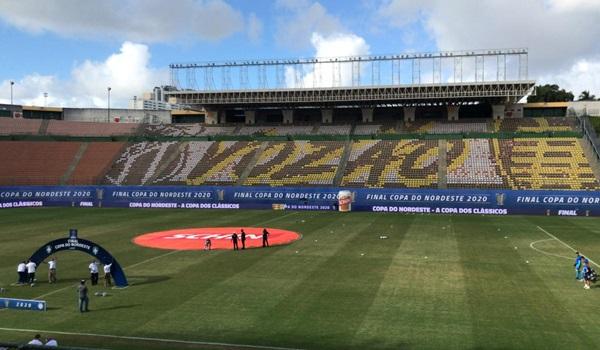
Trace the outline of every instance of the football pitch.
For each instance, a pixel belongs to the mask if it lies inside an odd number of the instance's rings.
[[[600,264],[600,219],[521,216],[500,217],[482,216],[404,215],[365,213],[249,211],[44,208],[0,210],[0,287],[7,289],[0,297],[47,300],[47,312],[0,310],[0,341],[25,343],[36,333],[57,338],[60,345],[120,349],[560,349],[600,348],[600,287],[587,290],[573,277],[574,248]],[[58,252],[58,284],[47,284],[47,264],[38,269],[36,286],[14,286],[17,264],[50,240],[66,237],[69,228],[78,228],[80,238],[92,240],[110,251],[123,267],[131,285],[124,289],[106,289],[101,286],[90,287],[90,313],[78,313],[76,283],[86,277],[91,256],[78,252]],[[131,242],[133,238],[144,233],[181,228],[218,227],[222,226],[279,228],[299,232],[303,238],[289,245],[240,251],[167,250],[141,247]],[[105,297],[93,295],[100,290],[109,292]]]

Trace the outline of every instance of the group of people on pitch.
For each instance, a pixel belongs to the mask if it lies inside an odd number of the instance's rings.
[[[584,289],[590,289],[592,283],[595,283],[598,277],[595,271],[591,268],[589,259],[586,258],[578,252],[576,252],[576,257],[574,265],[576,274],[576,279],[581,282],[584,282]]]
[[[37,264],[31,260],[22,261],[18,264],[17,268],[18,278],[17,284],[21,285],[25,284],[29,284],[33,287],[35,284],[36,280],[35,276],[37,268]],[[56,259],[52,258],[47,262],[48,266],[48,279],[49,283],[56,283]]]
[[[236,231],[232,234],[231,239],[233,247],[233,250],[239,250],[239,243],[240,241],[242,246],[241,248],[242,250],[246,249],[246,232],[242,228],[239,236]],[[268,237],[270,234],[265,227],[262,232],[262,247],[269,247]],[[207,250],[211,250],[212,244],[211,239],[206,239],[204,249]]]

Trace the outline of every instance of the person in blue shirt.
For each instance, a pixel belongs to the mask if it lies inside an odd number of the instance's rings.
[[[589,260],[584,258],[583,263],[583,267],[582,272],[584,280],[584,289],[590,289],[591,283],[592,274],[592,270],[589,264]]]
[[[576,253],[576,257],[574,265],[576,274],[576,279],[580,281],[582,281],[583,277],[581,272],[583,265],[583,256],[579,254],[578,250]]]

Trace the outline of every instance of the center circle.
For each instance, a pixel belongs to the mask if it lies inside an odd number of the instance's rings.
[[[238,237],[238,244],[240,249],[242,248],[241,235],[242,228],[246,234],[245,248],[257,248],[262,247],[263,241],[263,227],[204,227],[202,228],[191,228],[177,229],[148,233],[135,237],[132,241],[136,244],[144,247],[174,250],[204,250],[206,241],[210,239],[211,245],[211,249],[233,249],[232,235],[236,233]],[[268,235],[268,242],[270,246],[282,245],[289,244],[301,238],[300,234],[292,231],[273,228],[266,228]]]

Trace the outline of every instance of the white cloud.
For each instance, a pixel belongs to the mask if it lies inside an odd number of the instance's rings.
[[[223,0],[175,0],[166,2],[161,0],[115,0],[93,1],[67,0],[39,1],[35,0],[21,0],[17,1],[0,1],[0,19],[22,30],[35,33],[50,32],[69,37],[102,38],[109,38],[142,42],[166,42],[174,40],[219,40],[242,30],[244,21],[242,14]]]
[[[107,107],[107,87],[111,86],[111,106],[118,107],[127,107],[129,101],[134,96],[150,90],[155,86],[167,83],[168,71],[154,69],[149,66],[150,58],[150,53],[147,45],[125,42],[121,47],[119,52],[111,55],[103,62],[87,61],[74,67],[68,80],[61,80],[53,76],[44,76],[37,74],[31,74],[16,81],[14,87],[14,100],[15,104],[36,105],[44,105],[44,92],[48,93],[47,102],[49,106],[89,107]],[[0,84],[1,91],[10,91],[10,82],[6,80]],[[6,98],[0,98],[0,103],[7,103],[11,101],[7,95]]]
[[[257,17],[255,13],[251,13],[248,18],[247,23],[247,30],[246,30],[248,37],[251,42],[255,43],[259,41],[262,35],[263,29],[263,25],[261,20]]]
[[[332,34],[328,36],[324,36],[318,33],[313,33],[311,37],[311,43],[315,50],[314,57],[319,58],[344,57],[348,56],[367,55],[371,52],[369,46],[363,38],[353,34]],[[319,64],[316,70],[311,69],[308,71],[297,71],[289,67],[286,70],[286,83],[288,87],[299,87],[300,83],[304,87],[329,87],[334,86],[334,68],[333,64]],[[352,86],[352,67],[350,63],[340,64],[339,86]]]
[[[550,76],[574,70],[580,61],[593,59],[600,54],[600,47],[597,43],[600,32],[598,21],[600,17],[600,0],[504,0],[500,1],[444,0],[427,0],[417,3],[411,0],[386,0],[378,9],[378,18],[382,18],[391,26],[403,29],[410,24],[422,24],[440,50],[455,50],[523,47],[529,48],[529,77],[535,79],[545,76]],[[568,83],[574,85],[577,83],[573,77]]]
[[[572,91],[576,98],[582,91],[587,90],[600,97],[600,59],[596,60],[592,60],[582,59],[566,70],[561,71],[555,74],[551,74],[540,77],[538,82],[541,84],[557,84],[563,88]]]
[[[295,50],[300,50],[309,47],[312,33],[316,32],[325,35],[330,35],[336,33],[343,33],[348,32],[337,17],[329,14],[326,8],[318,2],[312,2],[301,0],[278,0],[277,6],[281,14],[277,21],[277,26],[276,39],[279,44]]]

